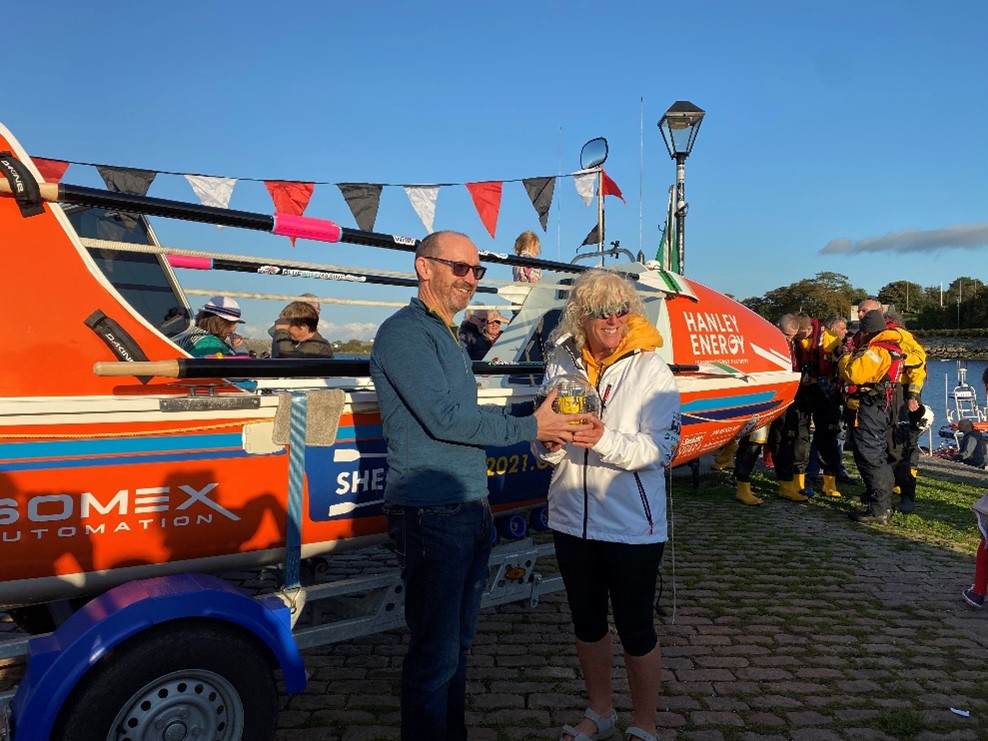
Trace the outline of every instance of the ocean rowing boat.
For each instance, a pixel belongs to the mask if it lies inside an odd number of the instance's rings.
[[[10,175],[0,198],[0,227],[6,247],[2,302],[17,323],[0,370],[0,558],[5,566],[0,582],[0,608],[94,595],[133,579],[192,571],[216,572],[278,562],[284,558],[289,527],[291,405],[305,391],[310,430],[305,440],[300,535],[303,558],[366,544],[383,538],[382,500],[387,463],[376,396],[363,362],[190,359],[168,338],[187,325],[189,304],[171,261],[158,245],[146,216],[162,216],[410,252],[417,240],[348,229],[323,220],[255,214],[45,182],[20,144],[0,125],[0,157]],[[726,296],[693,281],[633,262],[614,265],[638,283],[650,318],[667,341],[659,352],[675,371],[683,403],[682,441],[674,464],[684,464],[777,417],[792,400],[798,383],[784,337],[773,325]],[[512,405],[531,402],[540,383],[545,339],[555,324],[569,282],[582,266],[485,252],[482,261],[541,267],[543,282],[484,290],[508,296],[517,314],[483,362],[475,365],[483,404]],[[519,513],[543,505],[549,471],[522,445],[487,452],[491,507],[498,513]],[[93,243],[94,226],[122,213],[142,214],[126,241]],[[366,284],[389,284],[386,278],[353,268]],[[40,304],[38,273],[44,267],[43,295],[59,299]],[[242,267],[246,258],[216,257]],[[327,279],[308,265],[313,280]]]

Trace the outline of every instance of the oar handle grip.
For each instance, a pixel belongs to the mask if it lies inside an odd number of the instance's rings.
[[[342,227],[329,220],[278,213],[274,217],[274,226],[272,233],[278,235],[334,243],[339,242],[342,234]]]
[[[137,361],[133,362],[117,361],[98,361],[94,363],[93,370],[95,375],[107,377],[139,376],[154,376],[170,378],[180,378],[180,364],[178,360],[163,360],[161,361]]]
[[[43,200],[47,202],[57,202],[59,199],[59,186],[55,183],[38,183],[40,194]],[[5,194],[13,195],[13,191],[9,182],[4,178],[0,176],[0,193]]]

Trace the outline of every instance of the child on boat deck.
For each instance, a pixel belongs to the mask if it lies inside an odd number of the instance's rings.
[[[243,322],[239,305],[234,299],[217,296],[210,299],[197,314],[193,325],[172,338],[177,345],[194,357],[208,357],[238,355],[247,356],[250,352],[245,339],[234,332],[237,324]]]
[[[516,255],[536,258],[540,253],[540,241],[537,235],[531,231],[524,231],[516,238],[515,247]],[[513,281],[529,283],[536,283],[541,280],[542,274],[540,268],[515,266],[513,270]]]
[[[273,331],[273,357],[292,358],[306,358],[323,357],[330,358],[334,356],[330,343],[320,335],[317,329],[320,313],[308,302],[296,301],[287,305],[280,314]]]

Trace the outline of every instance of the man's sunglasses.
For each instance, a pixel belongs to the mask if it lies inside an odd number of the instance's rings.
[[[594,319],[606,320],[613,316],[620,318],[627,316],[630,312],[630,308],[626,305],[612,309],[598,309],[587,312],[587,316]]]
[[[487,268],[479,265],[471,265],[467,263],[449,260],[437,257],[429,256],[423,256],[427,259],[439,262],[449,266],[452,272],[455,277],[465,277],[471,270],[476,280],[481,280],[486,273]]]

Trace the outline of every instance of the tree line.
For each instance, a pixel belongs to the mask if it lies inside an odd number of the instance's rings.
[[[956,329],[988,327],[988,286],[977,278],[963,276],[957,278],[946,287],[936,286],[925,287],[909,281],[897,281],[885,284],[876,296],[883,304],[892,304],[913,329]],[[868,296],[868,292],[852,285],[847,276],[833,272],[821,272],[812,277],[768,291],[764,296],[744,298],[741,303],[765,318],[774,322],[785,313],[804,313],[820,320],[835,316],[852,317],[851,309]]]

